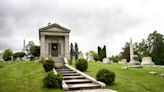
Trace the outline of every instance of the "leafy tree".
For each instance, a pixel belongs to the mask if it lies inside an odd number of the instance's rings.
[[[6,62],[7,61],[11,60],[11,55],[12,57],[13,53],[11,49],[7,49],[4,51],[3,58]]]
[[[34,45],[33,44],[30,48],[30,53],[35,57],[39,57],[40,55],[40,46]]]
[[[110,57],[111,60],[113,60],[113,62],[117,62],[121,60],[122,59],[121,55],[118,55]]]
[[[149,48],[148,48],[150,55],[152,58],[155,64],[162,65],[164,65],[164,38],[162,34],[158,33],[157,32],[157,31],[152,32],[154,33],[149,34],[148,39],[147,38]]]
[[[123,58],[127,59],[127,61],[130,61],[130,46],[128,45],[131,45],[127,42],[126,42],[124,47],[121,49],[124,50],[120,53],[123,60]]]
[[[79,52],[78,46],[77,42],[76,44],[75,42],[75,58],[77,61]]]
[[[102,50],[102,54],[103,58],[106,58],[106,47],[105,44]]]

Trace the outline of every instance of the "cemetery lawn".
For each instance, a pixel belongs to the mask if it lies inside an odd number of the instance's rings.
[[[127,70],[121,70],[121,67],[127,65],[113,64],[106,64],[99,62],[88,62],[88,69],[85,73],[95,78],[96,78],[96,74],[99,69],[105,68],[110,70],[114,72],[116,75],[115,83],[113,85],[107,86],[107,88],[115,90],[119,92],[164,92],[164,78],[160,77],[160,74],[163,73],[164,73],[164,69],[158,68],[130,68]],[[151,75],[147,72],[151,72],[149,71],[154,71],[158,73],[157,75]]]
[[[104,64],[100,62],[88,62],[88,69],[85,73],[95,78],[96,76],[97,71],[102,68],[106,68],[116,73],[116,79],[114,84],[106,87],[120,92],[163,92],[164,90],[164,78],[161,78],[159,74],[164,73],[164,69],[156,68],[145,68],[137,69],[131,68],[128,70],[121,70],[121,67],[126,65],[112,64]],[[27,61],[23,61],[25,62],[16,62],[12,64],[10,64],[7,62],[0,62],[0,65],[3,65],[3,67],[0,66],[0,92],[63,92],[62,90],[58,89],[48,89],[43,87],[42,79],[43,79],[46,74],[41,64],[37,62]],[[149,71],[154,71],[159,73],[156,75],[152,75],[148,74]]]
[[[54,89],[48,89],[43,87],[42,79],[43,79],[46,74],[41,64],[37,62],[27,61],[23,61],[25,62],[16,62],[12,64],[10,64],[7,62],[0,62],[0,65],[4,65],[2,66],[4,67],[0,68],[0,92],[63,92],[62,90]]]

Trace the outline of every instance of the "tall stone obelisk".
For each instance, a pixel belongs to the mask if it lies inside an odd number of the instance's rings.
[[[130,37],[130,61],[134,61],[133,56],[134,55],[133,46],[132,39]]]
[[[137,57],[137,55],[134,55],[133,46],[132,39],[130,37],[130,60],[129,64],[136,65],[140,65],[140,62],[136,59]]]

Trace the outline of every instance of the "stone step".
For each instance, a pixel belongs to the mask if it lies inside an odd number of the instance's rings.
[[[77,73],[74,71],[60,71],[59,73],[63,74],[72,73]]]
[[[66,84],[71,84],[84,83],[91,83],[93,82],[87,79],[72,79],[70,80],[65,80]]]
[[[67,69],[55,69],[58,71],[71,71],[73,70]]]
[[[76,90],[87,89],[100,88],[101,86],[97,84],[91,83],[84,83],[80,84],[68,84],[69,91],[70,90]]]
[[[61,75],[65,76],[79,76],[81,74],[75,73],[68,73],[64,74]]]
[[[74,79],[85,79],[85,77],[83,76],[63,76],[64,81],[65,80]]]

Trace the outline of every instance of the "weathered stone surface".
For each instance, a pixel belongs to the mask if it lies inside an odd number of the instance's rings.
[[[128,64],[127,59],[123,59],[117,63],[122,64],[127,64],[127,62]]]
[[[1,52],[0,54],[0,61],[4,61],[3,58],[3,54]]]
[[[93,55],[90,51],[88,54],[87,52],[87,61],[95,61],[93,57]]]
[[[149,74],[154,75],[158,74],[157,73],[157,72],[152,71],[150,72],[149,73]]]
[[[164,69],[164,66],[160,66],[158,67]]]
[[[110,58],[104,58],[103,61],[103,63],[105,63],[109,64],[114,63],[108,59]]]
[[[154,64],[151,57],[143,57],[142,60],[141,65],[150,65]]]
[[[129,64],[133,65],[135,66],[129,66],[135,68],[140,68],[142,66],[138,66],[141,64],[140,63],[136,58],[139,56],[135,55],[134,56],[133,46],[132,39],[130,39],[130,60]],[[136,65],[137,65],[137,66],[136,67]]]

